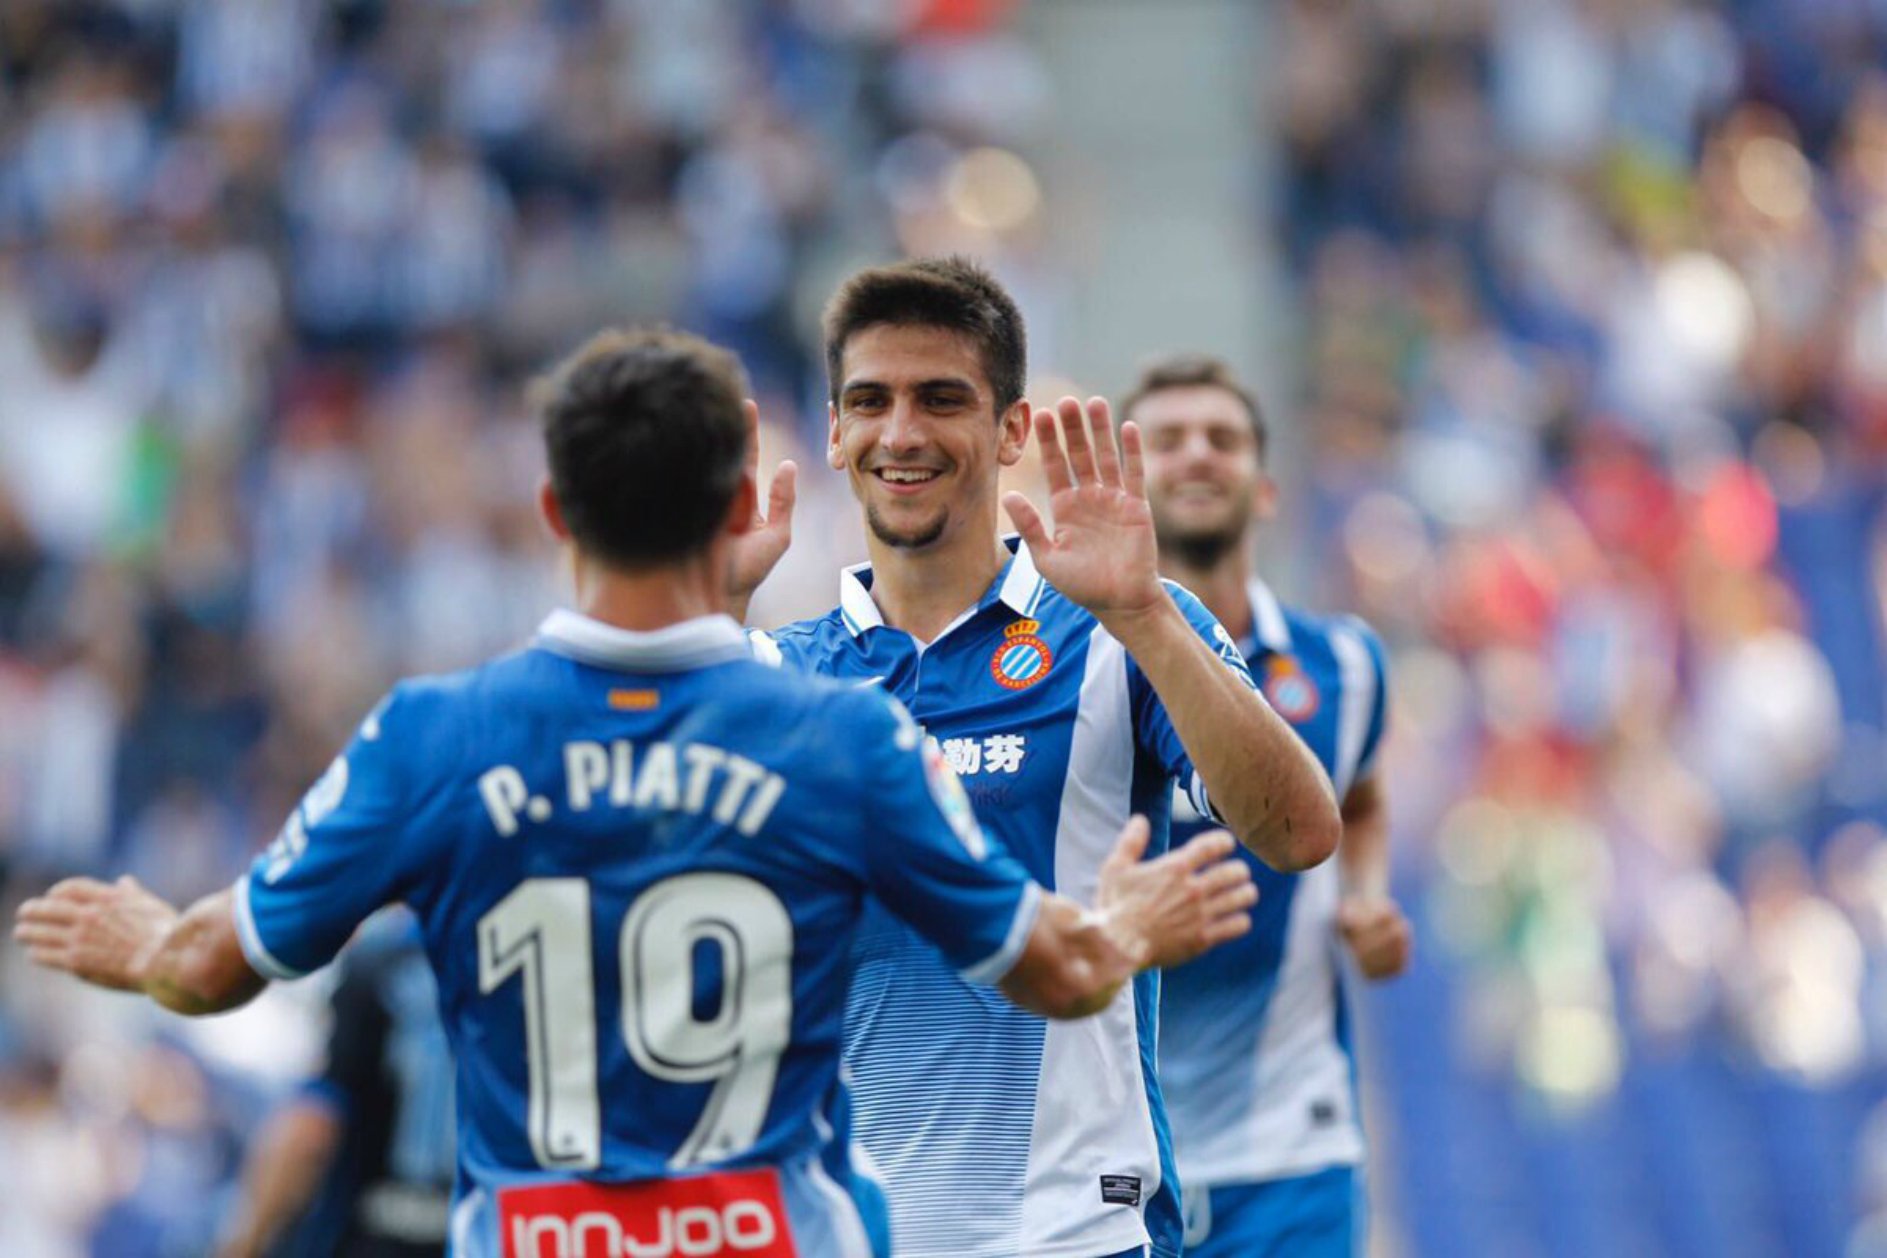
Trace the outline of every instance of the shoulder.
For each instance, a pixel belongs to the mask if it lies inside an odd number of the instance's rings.
[[[748,637],[756,659],[763,663],[777,666],[786,663],[801,665],[827,657],[850,639],[850,633],[844,624],[839,610],[835,608],[823,616],[794,622],[772,629],[748,628]]]

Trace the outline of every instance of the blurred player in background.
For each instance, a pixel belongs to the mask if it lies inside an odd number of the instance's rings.
[[[252,1143],[243,1169],[240,1203],[226,1227],[216,1258],[435,1258],[445,1252],[454,1168],[453,1069],[438,1009],[437,989],[415,920],[403,910],[390,910],[369,922],[338,962],[325,1064],[319,1076],[272,1112]]]
[[[243,879],[180,914],[132,881],[67,880],[22,907],[16,932],[34,960],[195,1015],[224,1009],[331,960],[370,913],[398,899],[417,913],[457,1063],[458,1175],[451,1227],[453,1252],[469,1256],[642,1252],[851,1258],[890,1252],[879,1191],[853,1166],[838,1046],[853,936],[868,892],[936,944],[954,969],[1053,1016],[1102,1010],[1143,965],[1238,934],[1252,890],[1223,833],[1147,862],[1145,820],[1125,825],[1099,881],[1096,913],[1044,888],[983,834],[935,747],[884,693],[801,678],[755,662],[740,627],[722,612],[735,553],[756,512],[750,457],[756,424],[733,356],[677,333],[605,333],[558,367],[539,396],[550,472],[541,507],[571,559],[578,611],[553,612],[530,647],[463,674],[403,682],[381,703]]]
[[[1163,844],[1174,780],[1202,812],[1221,818],[1267,861],[1287,870],[1315,865],[1334,847],[1339,822],[1326,779],[1301,743],[1259,698],[1231,640],[1196,600],[1160,581],[1137,434],[1130,426],[1118,450],[1105,402],[1068,400],[1032,418],[1048,472],[1054,532],[1021,494],[1003,501],[1022,538],[1003,541],[998,528],[999,471],[1021,459],[1030,434],[1023,321],[1010,295],[973,263],[948,258],[863,271],[843,284],[824,316],[830,395],[828,464],[846,475],[866,517],[871,563],[842,574],[839,606],[826,616],[754,638],[761,655],[896,695],[938,740],[992,829],[1039,881],[1079,898],[1092,890],[1113,835],[1131,814],[1148,813]],[[1181,1220],[1152,1054],[1157,978],[1148,974],[1096,1021],[1071,1034],[1002,1003],[953,972],[905,925],[877,910],[860,932],[858,977],[846,1013],[846,1063],[856,1091],[860,1138],[886,1182],[901,1253],[953,1258],[1177,1252]]]
[[[1267,429],[1253,397],[1218,360],[1188,355],[1150,367],[1120,408],[1142,431],[1162,572],[1196,593],[1233,636],[1275,710],[1292,724],[1328,771],[1342,802],[1343,833],[1335,862],[1303,873],[1278,872],[1249,861],[1262,893],[1251,935],[1164,975],[1159,1059],[1187,1201],[1187,1254],[1215,1258],[1273,1255],[1340,1256],[1360,1252],[1362,1226],[1358,1172],[1364,1155],[1351,1042],[1335,948],[1340,939],[1365,977],[1376,981],[1399,974],[1410,960],[1411,929],[1388,893],[1387,822],[1382,784],[1374,769],[1385,713],[1383,650],[1374,633],[1356,618],[1321,619],[1283,607],[1254,572],[1255,529],[1275,515],[1278,489],[1266,470]],[[1196,814],[1175,824],[1175,839],[1204,824]]]

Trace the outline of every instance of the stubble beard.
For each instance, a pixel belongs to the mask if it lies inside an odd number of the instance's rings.
[[[929,546],[941,538],[948,524],[948,511],[941,511],[931,520],[911,529],[899,530],[892,527],[883,517],[875,504],[867,504],[866,509],[866,522],[874,537],[882,543],[895,548],[915,550]]]

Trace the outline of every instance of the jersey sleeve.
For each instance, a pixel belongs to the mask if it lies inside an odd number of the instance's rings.
[[[352,740],[291,813],[274,842],[258,856],[235,888],[237,930],[247,960],[258,973],[276,980],[303,976],[332,960],[362,922],[376,910],[408,896],[433,862],[431,820],[450,761],[443,765],[440,745],[451,727],[413,683],[403,683],[370,713]]]
[[[1177,783],[1201,816],[1222,820],[1211,806],[1205,787],[1180,740],[1163,703],[1139,667],[1129,656],[1129,684],[1138,744],[1154,757]],[[1259,690],[1234,639],[1197,597],[1173,581],[1162,582],[1195,632],[1212,648],[1224,666],[1249,688]]]
[[[1356,766],[1352,775],[1352,782],[1360,781],[1372,775],[1386,728],[1388,670],[1384,646],[1373,629],[1356,616],[1345,616],[1338,621],[1338,633],[1350,633],[1361,646],[1364,655],[1357,666],[1364,675],[1361,679],[1368,695],[1366,724]]]
[[[765,664],[798,672],[817,672],[805,649],[807,634],[793,631],[805,623],[799,622],[779,630],[747,629],[750,648],[756,660]]]
[[[938,748],[896,700],[875,690],[847,695],[858,711],[848,714],[867,771],[868,790],[861,794],[867,883],[882,903],[932,943],[970,982],[993,983],[1007,973],[1019,957],[1035,921],[1042,892],[1019,862],[982,828],[961,785]]]

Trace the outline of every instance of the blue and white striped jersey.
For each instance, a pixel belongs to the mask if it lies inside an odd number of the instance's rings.
[[[417,915],[457,1064],[458,1164],[452,1243],[462,1256],[526,1252],[599,1240],[613,1252],[660,1252],[663,1235],[691,1254],[885,1255],[889,1244],[881,1194],[851,1158],[850,1110],[839,1051],[854,940],[867,896],[926,940],[925,960],[969,985],[1004,974],[1027,939],[1041,891],[1014,859],[989,845],[937,751],[886,695],[786,673],[754,662],[744,632],[724,615],[639,634],[559,611],[529,648],[460,675],[403,682],[375,712],[237,888],[238,927],[249,962],[268,977],[291,977],[324,964],[379,905],[404,900]],[[592,1186],[643,1180],[631,1194]],[[738,1195],[764,1180],[766,1200]],[[711,1180],[735,1187],[702,1198]]]
[[[855,1099],[858,1135],[887,1187],[897,1253],[918,1258],[1094,1258],[1152,1242],[1163,1255],[1178,1251],[1180,1222],[1164,1113],[1153,1066],[1158,976],[1143,974],[1103,1013],[1078,1023],[1046,1022],[961,979],[888,913],[869,909],[846,1017],[845,1059]],[[939,743],[989,831],[1043,884],[1084,903],[1093,903],[1101,863],[1128,817],[1141,811],[1154,822],[1153,851],[1164,850],[1174,781],[1202,811],[1210,804],[1159,700],[1137,665],[1089,613],[1045,583],[1019,540],[1010,539],[1015,555],[983,598],[930,644],[887,626],[870,595],[868,566],[843,573],[839,607],[827,616],[754,637],[758,655],[895,694]],[[1193,596],[1171,586],[1188,619],[1239,676],[1251,680],[1232,640]]]
[[[1279,874],[1244,852],[1260,890],[1251,933],[1165,974],[1159,1043],[1160,1075],[1171,1115],[1179,1169],[1189,1191],[1225,1184],[1268,1180],[1361,1161],[1364,1150],[1334,924],[1340,878],[1334,859],[1301,874]],[[1371,771],[1385,723],[1385,669],[1382,648],[1373,631],[1354,617],[1319,619],[1284,609],[1261,581],[1248,587],[1253,614],[1253,635],[1239,645],[1273,707],[1292,724],[1330,774],[1339,798]],[[1175,842],[1205,827],[1197,815],[1174,819]]]

